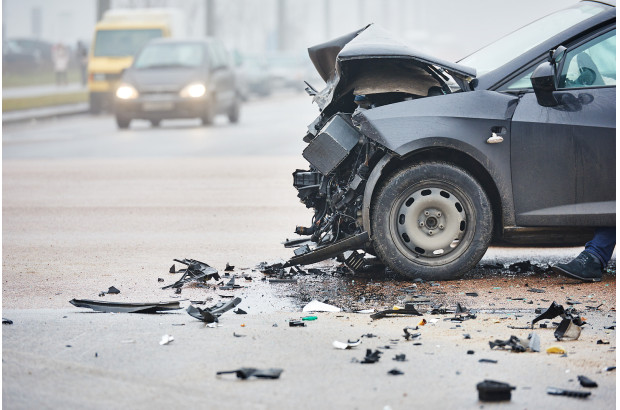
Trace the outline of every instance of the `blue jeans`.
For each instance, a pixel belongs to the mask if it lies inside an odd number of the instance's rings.
[[[616,242],[616,227],[603,227],[596,229],[593,239],[585,244],[585,250],[596,257],[602,264],[604,268],[607,265],[613,253]]]

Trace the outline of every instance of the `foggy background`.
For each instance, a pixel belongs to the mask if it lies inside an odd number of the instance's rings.
[[[412,47],[435,56],[455,61],[531,21],[558,9],[574,4],[575,0],[525,0],[517,1],[478,0],[462,1],[456,0],[439,2],[415,0],[216,0],[2,0],[2,29],[3,39],[19,37],[36,38],[54,43],[59,42],[73,46],[80,40],[90,46],[94,27],[104,10],[111,8],[174,7],[184,11],[188,32],[193,36],[213,35],[222,39],[229,48],[243,54],[254,54],[284,52],[307,56],[306,49],[313,45],[355,30],[369,23],[377,23],[401,36]]]

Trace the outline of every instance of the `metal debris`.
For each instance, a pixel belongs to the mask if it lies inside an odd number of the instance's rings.
[[[237,297],[227,303],[221,302],[207,309],[203,309],[190,305],[187,309],[187,313],[192,316],[207,323],[211,323],[218,322],[218,318],[224,313],[234,308],[241,302],[241,298]]]
[[[227,261],[224,271],[229,272],[229,271],[233,271],[235,268],[235,266],[230,265]]]
[[[161,311],[167,311],[181,309],[179,301],[148,303],[107,302],[83,299],[84,300],[72,299],[70,303],[77,307],[89,308],[95,311],[99,311],[109,313],[153,313]]]
[[[218,376],[225,374],[236,374],[237,378],[244,379],[244,380],[253,377],[265,379],[278,379],[283,371],[283,369],[275,368],[266,369],[246,368],[241,368],[237,370],[227,371],[219,371],[215,374]]]
[[[214,268],[205,263],[192,259],[184,259],[182,260],[174,259],[174,261],[181,263],[187,266],[187,268],[179,270],[178,273],[184,272],[181,278],[173,284],[162,287],[162,289],[175,288],[179,289],[186,283],[193,281],[205,282],[211,279],[219,280],[220,278],[218,271]],[[173,273],[174,264],[170,270]]]
[[[548,387],[547,390],[547,394],[554,395],[573,397],[580,398],[585,398],[591,395],[591,392],[579,391],[570,390],[557,388],[553,387]]]

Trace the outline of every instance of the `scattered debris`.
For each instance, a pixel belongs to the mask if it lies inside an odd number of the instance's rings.
[[[226,285],[222,286],[219,287],[220,290],[230,290],[242,288],[242,286],[235,284],[235,277],[233,276]]]
[[[233,336],[238,338],[242,337],[246,337],[246,335],[240,334],[235,333],[237,332],[233,332]]]
[[[239,308],[237,308],[237,309],[233,311],[236,314],[247,314],[247,312]]]
[[[570,390],[557,388],[553,387],[548,387],[547,390],[547,394],[553,395],[573,397],[580,398],[585,398],[591,395],[591,392],[579,391]]]
[[[307,316],[300,319],[303,321],[313,321],[318,319],[318,317],[316,316]]]
[[[218,318],[224,313],[234,308],[241,302],[241,298],[237,297],[227,303],[221,302],[207,309],[203,309],[190,305],[187,309],[187,313],[192,316],[207,323],[211,323],[218,322]]]
[[[302,310],[304,312],[341,312],[341,309],[335,306],[320,302],[316,300],[313,300],[307,304]]]
[[[179,270],[178,273],[184,272],[183,273],[182,277],[177,281],[171,285],[164,286],[162,289],[172,288],[176,288],[180,289],[184,284],[193,281],[205,282],[211,279],[219,280],[220,278],[218,271],[214,268],[205,263],[192,259],[182,259],[184,260],[174,259],[174,261],[181,263],[187,266],[187,268]],[[169,271],[174,274],[174,264]]]
[[[278,379],[283,371],[283,369],[273,368],[267,369],[245,368],[241,368],[241,369],[229,371],[219,371],[215,374],[218,376],[225,374],[236,374],[237,378],[244,379],[244,380],[253,377],[265,379]]]
[[[360,337],[373,338],[377,337],[377,336],[371,333],[368,333],[363,335]]]
[[[427,324],[427,323],[426,319],[423,318],[418,324],[418,326],[423,326]]]
[[[578,376],[578,381],[580,382],[581,386],[590,388],[594,388],[598,387],[598,384],[592,380],[585,376],[581,375]]]
[[[602,345],[609,345],[610,343],[610,342],[606,340],[602,340],[600,339],[595,343]]]
[[[529,335],[529,348],[534,352],[540,352],[540,338],[537,333],[533,333]]]
[[[162,278],[158,278],[158,282],[164,282],[164,279]]]
[[[333,345],[335,348],[343,350],[352,348],[357,346],[361,344],[361,339],[359,339],[355,341],[348,340],[345,344],[344,342],[335,341],[334,340]]]
[[[549,354],[565,354],[566,352],[566,351],[562,346],[558,345],[552,345],[546,349],[546,352]]]
[[[306,325],[307,324],[303,321],[299,320],[290,320],[289,323],[289,327],[305,327]]]
[[[558,341],[567,340],[577,340],[581,333],[581,328],[575,324],[571,318],[567,318],[562,320],[560,324],[554,332],[554,335]]]
[[[9,319],[5,318],[2,318],[2,324],[6,324],[10,325],[13,324],[13,321]]]
[[[473,355],[475,353],[474,350],[468,350],[467,353],[469,355]]]
[[[378,362],[382,353],[381,351],[377,350],[376,349],[373,353],[371,349],[367,349],[365,358],[359,363],[365,364],[369,364]]]
[[[477,297],[479,296],[477,292],[466,292],[465,295],[468,296],[473,297]]]
[[[369,316],[373,319],[377,319],[386,317],[392,315],[407,315],[422,316],[422,314],[415,308],[413,304],[405,304],[405,309],[393,309],[380,311]],[[426,323],[424,319],[422,320]]]
[[[464,339],[471,339],[471,335],[467,333],[463,334]]]
[[[477,388],[479,396],[479,401],[510,401],[511,397],[511,391],[517,388],[506,383],[492,380],[485,380],[477,384]]]
[[[400,355],[396,355],[393,359],[394,361],[398,361],[403,362],[407,361],[406,356],[405,354],[398,354]]]
[[[116,288],[113,286],[111,286],[106,293],[109,294],[120,294],[120,290]]]
[[[153,313],[161,311],[177,310],[181,308],[179,301],[148,303],[109,302],[83,299],[84,300],[72,299],[70,303],[77,307],[89,308],[95,311],[99,311],[109,313]]]
[[[542,289],[533,288],[529,288],[528,290],[529,292],[540,293],[546,293],[546,291]]]
[[[172,274],[176,273],[175,266],[175,264],[174,264],[170,267],[169,272],[170,273],[174,273]]]
[[[166,334],[164,336],[163,334],[161,341],[158,343],[161,345],[166,345],[173,341],[174,341],[174,337],[170,335]]]
[[[611,371],[616,370],[616,366],[610,366],[603,369],[605,371]]]
[[[489,343],[491,350],[495,347],[508,347],[514,352],[525,352],[529,346],[524,345],[518,337],[513,335],[507,340],[500,340],[498,339],[494,341],[490,341]]]
[[[235,266],[230,265],[227,261],[224,271],[229,272],[229,271],[233,271],[235,268]]]
[[[395,368],[389,371],[388,370],[388,374],[393,375],[404,375],[404,372],[401,371]]]
[[[418,330],[418,327],[408,327],[410,326],[403,328],[405,340],[414,340],[420,337],[421,335],[421,333],[410,333],[409,330]]]
[[[490,363],[495,364],[499,361],[491,359],[486,359],[484,358],[479,360],[480,363]]]

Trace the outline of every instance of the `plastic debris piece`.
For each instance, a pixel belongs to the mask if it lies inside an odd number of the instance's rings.
[[[362,314],[371,314],[375,312],[375,310],[373,309],[366,309],[364,310],[360,310],[355,312],[355,313]]]
[[[238,334],[235,332],[233,332],[233,336],[238,338],[242,337],[246,337],[248,335]]]
[[[107,294],[103,291],[102,291],[97,295],[100,297],[106,296],[104,295]]]
[[[603,369],[605,371],[611,371],[616,370],[616,366],[610,366]]]
[[[218,376],[225,374],[236,374],[237,378],[243,379],[244,380],[253,377],[265,379],[278,379],[283,371],[283,369],[275,368],[266,369],[246,368],[241,368],[237,370],[227,371],[219,371],[215,374]]]
[[[418,330],[418,327],[408,327],[410,326],[403,328],[404,334],[404,336],[406,340],[414,340],[420,337],[421,335],[421,333],[412,333],[408,330]]]
[[[377,337],[377,336],[371,333],[368,333],[363,335],[360,337],[373,338]]]
[[[561,315],[565,315],[565,311],[562,305],[558,305],[554,300],[550,306],[550,307],[543,312],[533,320],[531,325],[533,329],[534,324],[541,320],[548,319],[552,319],[556,317]]]
[[[404,375],[404,372],[401,371],[395,368],[387,372],[388,374],[393,375]]]
[[[543,289],[532,288],[528,288],[529,293],[530,292],[539,293],[545,293],[547,292]]]
[[[429,322],[432,324],[436,324],[439,320],[440,319],[434,318],[432,320],[431,318]]]
[[[292,327],[305,327],[306,325],[306,323],[300,320],[290,320],[289,322],[289,326]]]
[[[219,289],[222,290],[230,290],[242,288],[243,287],[235,283],[235,277],[233,276],[225,286],[220,286]]]
[[[464,339],[471,339],[471,335],[467,333],[463,334]]]
[[[465,295],[468,296],[473,297],[477,297],[479,296],[477,292],[466,292]]]
[[[497,362],[497,360],[490,359],[486,359],[484,358],[479,360],[480,363],[489,363],[496,364]]]
[[[534,352],[540,352],[540,344],[541,346],[539,334],[533,333],[529,335],[529,349]]]
[[[517,388],[506,383],[492,380],[485,380],[477,384],[477,388],[479,396],[479,401],[488,401],[492,402],[499,401],[510,401],[511,397],[511,391]]]
[[[313,300],[303,307],[303,312],[341,312],[341,309],[335,306],[320,302],[316,300]]]
[[[218,271],[214,268],[203,262],[192,259],[182,259],[184,260],[174,259],[174,261],[181,263],[188,267],[177,272],[184,272],[181,278],[173,284],[162,287],[162,289],[173,288],[179,289],[186,283],[193,281],[205,282],[211,279],[219,280],[220,278]],[[174,265],[170,268],[170,273],[174,273]]]
[[[475,353],[474,350],[468,350],[467,353],[469,355],[473,355]]]
[[[237,309],[233,311],[236,314],[247,314],[247,312],[239,308],[237,308]]]
[[[344,342],[335,341],[334,340],[333,345],[335,348],[343,350],[352,348],[357,346],[361,344],[361,339],[359,339],[355,341],[348,340],[345,344]]]
[[[113,286],[109,287],[109,288],[107,292],[109,294],[119,294],[120,292],[121,291]]]
[[[307,316],[300,319],[303,321],[313,321],[318,319],[318,317],[316,316]]]
[[[175,264],[174,264],[170,267],[169,272],[170,273],[176,273]]]
[[[203,309],[190,305],[186,310],[188,314],[204,322],[209,323],[218,322],[218,318],[224,313],[234,308],[241,302],[241,298],[237,297],[227,303],[221,302],[211,307],[212,308]]]
[[[164,336],[163,334],[161,341],[158,343],[161,345],[166,345],[173,341],[174,341],[174,337],[171,335],[165,334]]]
[[[85,300],[71,299],[70,303],[77,307],[85,308],[89,308],[95,311],[99,311],[109,313],[154,313],[160,311],[165,311],[181,309],[179,301],[148,303],[107,302],[92,300]]]
[[[577,391],[558,388],[552,387],[548,387],[547,390],[547,394],[554,395],[565,396],[579,398],[585,398],[591,395],[591,392],[587,391]]]
[[[610,342],[606,340],[600,340],[600,339],[595,343],[598,344],[602,345],[606,345],[610,344]]]
[[[560,324],[554,332],[554,336],[558,341],[567,340],[577,340],[581,333],[581,328],[574,323],[572,319],[567,318],[562,320]]]
[[[594,388],[598,387],[598,384],[589,378],[585,376],[581,375],[578,376],[578,381],[580,382],[581,386],[590,388]]]
[[[562,346],[558,345],[552,345],[546,349],[546,352],[549,354],[565,354],[566,352],[566,351]]]
[[[158,282],[164,282],[164,279],[162,278],[158,278]]]
[[[377,350],[376,349],[373,353],[371,349],[367,349],[365,358],[359,363],[365,364],[369,364],[378,362],[382,353],[381,351]]]
[[[500,340],[498,339],[494,341],[489,341],[490,348],[492,349],[495,347],[503,347],[501,348],[509,347],[512,351],[517,352],[524,352],[527,350],[527,346],[524,345],[518,337],[513,335],[507,340]]]
[[[224,271],[229,272],[229,271],[233,271],[235,268],[235,266],[230,265],[227,261]]]
[[[406,356],[405,354],[400,354],[398,355],[394,355],[396,356],[392,359],[395,361],[398,361],[403,362],[407,361]]]
[[[13,324],[13,321],[9,319],[5,318],[2,318],[2,324],[6,324],[9,325]]]
[[[423,318],[418,324],[418,326],[423,326],[427,324],[427,323],[426,319]]]

